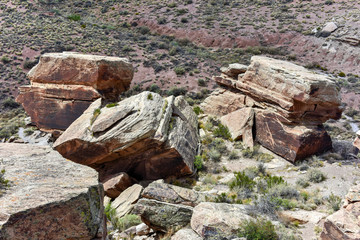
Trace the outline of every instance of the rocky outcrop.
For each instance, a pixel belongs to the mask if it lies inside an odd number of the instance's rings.
[[[237,232],[240,227],[241,221],[250,220],[254,219],[249,215],[254,210],[248,205],[220,203],[203,202],[196,206],[193,211],[193,214],[191,218],[191,225],[192,229],[204,239],[229,239],[225,237],[236,236]]]
[[[331,140],[321,124],[329,119],[340,119],[342,111],[339,92],[334,82],[326,76],[314,73],[300,66],[284,61],[254,55],[245,73],[235,74],[228,69],[224,69],[222,75],[214,77],[215,81],[225,89],[208,98],[205,103],[213,102],[212,99],[226,99],[225,93],[231,92],[232,99],[243,99],[237,102],[230,102],[223,106],[207,112],[219,116],[229,114],[226,124],[233,133],[235,129],[251,128],[254,124],[253,130],[256,141],[283,157],[291,161],[295,161],[331,149]],[[255,122],[248,121],[245,125],[242,121],[232,119],[231,116],[237,114],[239,119],[249,119],[248,114],[241,114],[239,108],[244,110],[249,107],[253,108],[255,112]],[[233,111],[224,113],[223,109],[230,109],[229,105]]]
[[[67,161],[49,147],[9,143],[0,145],[0,169],[5,168],[5,178],[10,180],[10,187],[0,198],[0,239],[5,240],[10,239],[14,240],[19,239],[105,239],[106,229],[103,211],[103,187],[98,182],[98,175],[96,170]]]
[[[148,180],[192,174],[194,170],[193,161],[197,152],[198,144],[197,117],[183,96],[176,97],[170,96],[164,100],[159,94],[148,92],[143,92],[107,107],[101,107],[101,99],[96,101],[58,138],[53,147],[66,158],[81,164],[90,166],[99,171],[101,181],[111,175],[121,172],[125,172],[138,180]]]
[[[181,229],[174,234],[171,238],[171,240],[202,240],[202,238],[194,231],[190,228],[183,228],[185,229]]]
[[[26,112],[30,115],[32,122],[40,128],[47,130],[55,129],[64,130],[86,110],[91,103],[97,98],[102,97],[111,101],[115,101],[120,93],[128,89],[132,80],[134,69],[127,59],[115,57],[108,57],[92,55],[87,55],[70,52],[64,52],[62,53],[49,53],[41,56],[40,61],[28,74],[32,85],[20,87],[20,93],[16,100],[22,104]]]
[[[143,190],[142,186],[138,184],[134,184],[121,193],[112,203],[111,201],[111,206],[116,212],[116,217],[120,218],[127,214],[131,212],[134,206],[140,197]]]
[[[338,240],[342,239],[351,240],[355,240],[360,239],[360,227],[359,223],[360,215],[360,186],[356,185],[350,189],[348,193],[345,198],[345,203],[341,209],[333,214],[327,217],[325,221],[323,231],[320,236],[320,240]]]
[[[353,146],[360,150],[360,130],[356,132],[356,137],[353,143]]]

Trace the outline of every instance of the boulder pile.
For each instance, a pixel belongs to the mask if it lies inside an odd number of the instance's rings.
[[[25,110],[30,116],[33,124],[44,130],[64,130],[87,109],[94,100],[101,97],[110,101],[115,101],[120,93],[128,89],[132,80],[134,71],[132,65],[124,58],[87,55],[71,52],[64,52],[62,53],[49,53],[42,55],[39,62],[28,74],[31,84],[27,86],[20,87],[20,93],[16,100],[22,104]]]
[[[198,149],[198,124],[196,115],[183,96],[162,98],[159,94],[146,91],[121,101],[102,106],[102,99],[97,100],[75,121],[69,127],[57,140],[53,146],[56,150],[66,158],[78,163],[92,167],[99,172],[100,181],[108,181],[110,176],[123,172],[138,180],[153,180],[173,176],[177,177],[194,173],[193,162]]]
[[[222,75],[213,78],[222,88],[205,100],[202,106],[205,113],[222,116],[221,121],[228,126],[234,138],[242,138],[247,146],[251,147],[253,138],[263,146],[292,162],[331,149],[332,145],[330,138],[322,124],[329,119],[340,119],[342,111],[339,91],[333,81],[325,75],[317,74],[302,67],[288,62],[260,56],[253,56],[249,66],[238,64],[232,64],[226,68],[221,68]],[[252,129],[253,135],[249,134],[249,129]]]

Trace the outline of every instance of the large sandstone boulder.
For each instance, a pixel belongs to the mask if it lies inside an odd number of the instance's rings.
[[[0,144],[0,169],[5,168],[5,178],[10,180],[10,187],[0,198],[0,240],[35,239],[94,239],[100,237],[101,230],[106,235],[106,229],[103,211],[103,187],[98,182],[98,175],[96,171],[88,167],[79,165],[63,158],[49,147],[10,143],[6,144]]]
[[[64,130],[76,119],[81,115],[94,100],[100,97],[113,101],[117,98],[119,94],[129,88],[134,72],[132,65],[127,60],[122,58],[80,54],[71,52],[65,52],[61,53],[48,53],[41,56],[40,61],[28,74],[32,85],[20,87],[20,93],[16,101],[22,104],[26,112],[30,115],[32,122],[40,128],[49,130],[53,129]]]
[[[335,82],[325,75],[317,74],[300,66],[288,62],[255,55],[251,60],[251,64],[247,68],[231,67],[222,70],[222,74],[213,78],[222,88],[207,98],[203,105],[215,103],[216,108],[212,107],[202,106],[206,113],[221,117],[222,123],[228,126],[233,138],[244,137],[244,128],[248,134],[253,123],[255,140],[272,151],[291,161],[295,161],[331,149],[331,140],[321,124],[330,119],[339,119],[343,110],[341,106],[340,95]],[[251,119],[248,108],[253,108],[255,112],[254,123]],[[226,103],[226,99],[231,100]]]
[[[139,180],[145,179],[150,180],[175,176],[179,176],[193,173],[194,169],[193,162],[198,146],[197,116],[182,96],[163,99],[159,94],[148,92],[144,92],[107,107],[101,108],[101,99],[96,101],[58,138],[53,147],[66,158],[81,164],[90,166],[99,171],[101,181],[106,177],[115,173],[124,172]]]

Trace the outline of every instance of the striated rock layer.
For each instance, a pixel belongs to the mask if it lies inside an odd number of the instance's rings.
[[[149,92],[143,92],[110,106],[101,108],[101,99],[94,102],[57,140],[54,144],[54,148],[67,158],[78,163],[90,166],[99,171],[101,180],[115,173],[124,172],[137,179],[157,179],[172,176],[180,176],[193,173],[194,169],[193,162],[198,146],[197,117],[182,95],[176,98],[172,96],[164,99],[158,94]]]
[[[103,204],[103,187],[98,182],[98,175],[96,170],[67,161],[49,147],[10,143],[0,145],[0,169],[5,169],[5,178],[10,180],[10,186],[3,195],[0,195],[0,240],[35,239],[105,239],[106,233]]]
[[[255,55],[251,60],[251,64],[246,68],[232,63],[228,68],[222,68],[222,75],[214,77],[215,81],[224,88],[205,100],[203,106],[206,113],[222,116],[222,122],[228,126],[233,137],[238,138],[242,133],[243,129],[253,128],[256,141],[274,152],[291,161],[295,161],[331,149],[331,140],[321,124],[329,119],[340,119],[342,111],[339,92],[334,82],[326,76],[315,73],[297,65],[288,62]],[[255,122],[242,120],[245,119],[252,120],[248,116],[248,111],[243,110],[243,114],[239,109],[244,109],[249,107],[255,108]],[[247,141],[246,145],[251,146],[251,142]],[[213,105],[217,107],[209,107],[204,105]],[[228,98],[228,103],[224,104]]]
[[[115,101],[120,93],[128,89],[130,85],[133,75],[133,68],[127,59],[92,55],[87,55],[70,52],[64,52],[62,53],[48,53],[41,56],[40,61],[28,74],[32,85],[20,87],[20,93],[16,101],[22,104],[25,110],[30,116],[34,124],[43,129],[53,129],[64,130],[76,119],[81,115],[94,100],[101,97],[110,101]]]

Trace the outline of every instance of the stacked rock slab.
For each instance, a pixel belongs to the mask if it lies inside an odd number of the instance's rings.
[[[0,197],[0,240],[41,239],[106,239],[106,230],[103,203],[103,187],[98,182],[98,172],[88,167],[79,165],[63,158],[58,153],[47,146],[37,146],[28,144],[0,143],[0,169],[5,169],[4,178],[10,181],[10,185]]]
[[[193,161],[198,147],[197,117],[182,95],[178,97],[171,96],[165,99],[158,94],[146,91],[114,104],[102,107],[101,99],[96,100],[57,140],[53,147],[66,158],[81,164],[91,166],[99,172],[101,181],[116,173],[125,172],[138,180],[151,180],[173,176],[181,176],[194,173]]]
[[[234,71],[231,71],[231,67],[224,69],[221,76],[214,77],[215,81],[234,96],[234,91],[245,100],[240,103],[240,108],[248,107],[252,107],[255,112],[254,132],[256,141],[265,147],[285,158],[293,162],[324,151],[331,149],[331,139],[324,129],[322,123],[329,119],[340,119],[342,111],[339,92],[334,82],[326,76],[317,74],[302,67],[288,62],[255,55],[251,60],[251,64],[244,70],[237,75],[234,75]]]
[[[111,101],[115,101],[120,93],[128,89],[130,85],[133,75],[133,67],[126,59],[115,57],[108,57],[92,55],[87,55],[71,52],[64,52],[62,53],[49,53],[42,55],[39,62],[28,74],[31,85],[20,87],[20,93],[16,100],[22,104],[25,110],[30,116],[35,125],[44,130],[64,130],[85,111],[94,100],[101,97]]]

